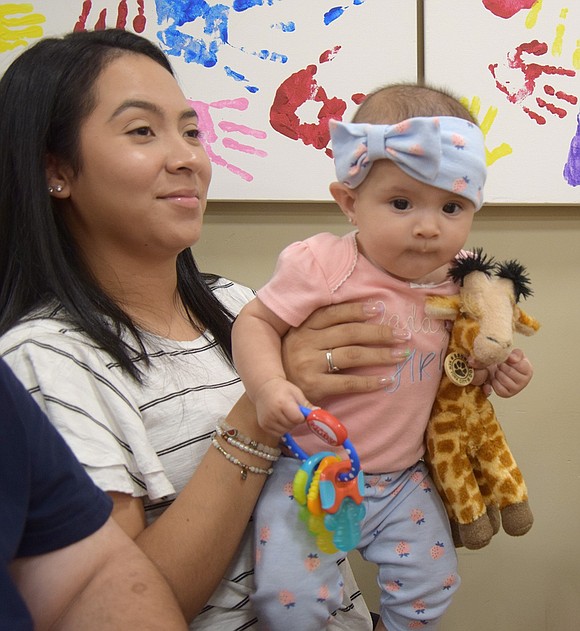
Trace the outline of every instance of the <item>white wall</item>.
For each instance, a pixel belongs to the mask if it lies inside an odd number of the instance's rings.
[[[580,629],[580,381],[576,367],[580,346],[580,207],[485,207],[477,216],[468,246],[481,246],[498,259],[517,258],[528,267],[535,294],[522,306],[542,322],[542,330],[533,338],[519,338],[520,346],[525,349],[535,366],[535,377],[525,391],[511,400],[494,399],[494,404],[529,489],[530,501],[536,519],[533,529],[519,540],[500,533],[487,548],[476,552],[459,550],[460,570],[464,582],[442,626],[442,631],[545,631]],[[256,287],[268,279],[279,251],[288,243],[322,230],[345,233],[350,228],[333,204],[254,204],[212,203],[207,213],[202,242],[193,250],[202,269],[217,272]],[[377,593],[373,566],[359,560],[357,553],[350,555],[361,586],[371,608],[377,609]]]

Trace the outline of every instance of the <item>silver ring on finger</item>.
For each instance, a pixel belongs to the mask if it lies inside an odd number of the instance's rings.
[[[328,367],[327,372],[330,373],[336,373],[340,371],[340,368],[334,364],[332,353],[332,349],[330,349],[326,351],[326,359]]]

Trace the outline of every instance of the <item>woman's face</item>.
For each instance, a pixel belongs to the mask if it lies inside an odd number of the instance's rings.
[[[125,260],[148,260],[174,258],[179,252],[195,243],[199,239],[211,173],[210,163],[198,137],[198,120],[172,75],[153,60],[139,54],[123,54],[105,67],[95,85],[96,107],[81,125],[80,134],[81,167],[77,175],[65,167],[64,189],[59,196],[66,200],[62,211],[68,226],[90,264],[99,261],[109,264]]]

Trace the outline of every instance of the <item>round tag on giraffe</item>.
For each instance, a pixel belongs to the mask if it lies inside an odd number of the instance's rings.
[[[453,383],[459,386],[464,386],[468,385],[472,382],[475,373],[473,369],[468,365],[466,356],[457,352],[448,354],[445,359],[444,366],[445,373]]]

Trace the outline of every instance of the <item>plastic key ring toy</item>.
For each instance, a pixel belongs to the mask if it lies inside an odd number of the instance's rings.
[[[300,406],[300,409],[310,430],[328,444],[332,446],[342,446],[349,456],[351,464],[349,470],[340,474],[339,479],[345,481],[354,479],[360,473],[360,461],[357,453],[353,445],[349,439],[347,430],[337,418],[322,408],[312,409]],[[283,435],[282,440],[291,451],[293,455],[303,461],[307,460],[309,456],[296,442],[288,433]]]
[[[360,539],[360,521],[364,518],[365,510],[362,501],[364,490],[364,476],[360,468],[360,461],[352,443],[348,439],[347,429],[332,415],[324,409],[311,410],[301,406],[301,410],[311,431],[328,444],[335,446],[342,445],[350,459],[345,461],[331,451],[322,451],[310,456],[301,448],[288,433],[281,438],[295,457],[304,462],[296,474],[293,485],[293,495],[300,507],[299,517],[307,524],[309,530],[316,538],[317,545],[322,552],[332,554],[340,550],[347,552],[355,547]]]

